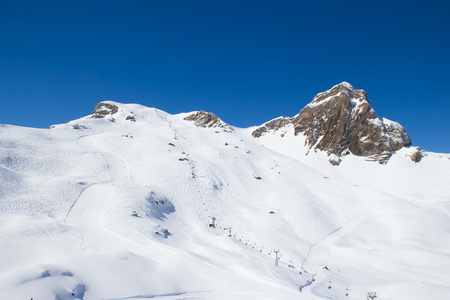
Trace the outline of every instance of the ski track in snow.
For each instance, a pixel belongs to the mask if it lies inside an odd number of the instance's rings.
[[[77,230],[80,234],[83,240],[81,247],[99,249],[105,244],[109,247],[117,241],[117,237],[105,230],[102,226],[102,220],[104,212],[109,206],[110,201],[114,193],[115,185],[130,185],[129,167],[125,160],[118,155],[110,151],[106,151],[97,145],[95,134],[82,137],[77,140],[77,144],[88,150],[101,152],[106,163],[111,177],[111,182],[99,183],[91,185],[85,189],[74,203],[64,221]],[[125,172],[119,169],[124,166]]]
[[[146,252],[148,246],[140,244],[118,235],[106,229],[102,226],[102,221],[104,213],[110,206],[110,202],[114,195],[116,187],[122,186],[133,187],[131,180],[129,164],[122,156],[103,147],[96,141],[101,134],[94,134],[80,137],[77,141],[77,144],[87,150],[101,153],[106,164],[110,175],[110,181],[90,185],[85,189],[75,201],[70,210],[65,218],[65,222],[74,228],[79,232],[82,239],[80,249],[89,250],[98,250],[107,249],[126,250],[132,248],[136,253]]]

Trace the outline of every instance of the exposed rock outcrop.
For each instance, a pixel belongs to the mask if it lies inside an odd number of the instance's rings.
[[[269,132],[270,131],[276,131],[282,128],[291,123],[292,119],[292,118],[279,117],[279,118],[270,121],[266,123],[252,132],[253,137],[259,137],[265,133]]]
[[[344,82],[327,91],[316,95],[311,103],[301,110],[299,114],[292,118],[279,118],[271,121],[258,128],[251,134],[256,138],[271,130],[278,130],[288,124],[292,124],[295,135],[303,134],[306,138],[306,146],[327,152],[333,165],[339,165],[341,158],[348,151],[357,156],[363,156],[383,164],[387,162],[392,154],[392,152],[411,145],[411,141],[406,131],[399,123],[379,118],[371,107],[365,91],[353,88],[349,83]]]
[[[126,120],[133,121],[131,122],[136,122],[136,117],[133,115],[128,115],[126,118]]]
[[[105,102],[101,102],[97,104],[92,114],[92,118],[105,118],[105,116],[110,115],[112,115],[118,112],[118,107],[115,105]]]
[[[209,128],[222,128],[226,130],[226,131],[231,130],[230,126],[225,123],[213,113],[209,113],[204,111],[200,111],[195,113],[194,113],[184,118],[184,120],[194,122],[194,125],[198,127]]]
[[[421,161],[424,156],[426,156],[426,152],[419,147],[414,147],[412,151],[409,155],[410,159],[414,162],[417,163]]]

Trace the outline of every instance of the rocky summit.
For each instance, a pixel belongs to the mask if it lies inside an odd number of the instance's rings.
[[[203,128],[210,127],[222,127],[223,123],[216,115],[212,113],[208,113],[203,111],[199,111],[189,115],[189,116],[185,117],[184,119],[188,121],[193,121],[196,126],[199,127],[205,127]]]
[[[184,120],[188,121],[193,122],[196,127],[211,128],[221,128],[226,131],[231,131],[232,129],[229,125],[225,123],[213,113],[209,113],[204,111],[200,111],[189,114],[186,118],[185,116]]]
[[[112,115],[118,112],[118,107],[115,105],[105,102],[101,102],[97,104],[92,114],[92,118],[105,118],[105,116],[110,115]]]
[[[326,151],[332,164],[337,165],[341,162],[341,157],[351,153],[357,156],[367,157],[367,159],[377,161],[381,164],[387,163],[393,152],[411,144],[411,140],[405,129],[398,123],[379,117],[371,107],[366,92],[360,89],[355,89],[348,82],[343,82],[324,92],[320,93],[314,97],[312,101],[295,116],[291,118],[279,117],[257,128],[252,134],[256,139],[270,131],[277,131],[289,125],[294,126],[294,135],[302,134],[306,137],[305,146],[309,149]]]

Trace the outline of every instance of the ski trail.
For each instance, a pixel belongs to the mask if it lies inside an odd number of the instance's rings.
[[[102,245],[107,245],[108,249],[115,248],[119,249],[122,248],[116,236],[104,229],[102,225],[103,214],[109,206],[111,200],[114,194],[115,185],[131,185],[130,175],[128,163],[120,156],[112,152],[97,145],[94,135],[80,137],[77,142],[80,146],[93,151],[97,151],[101,153],[108,167],[111,179],[109,182],[94,184],[85,189],[76,200],[70,209],[64,221],[73,227],[80,233],[82,240],[81,249],[86,249],[97,250],[102,249]]]
[[[78,199],[76,203],[69,214],[66,219],[66,223],[77,229],[77,231],[81,234],[83,241],[80,248],[84,249],[89,248],[99,249],[101,244],[108,240],[110,234],[103,230],[101,226],[101,221],[105,210],[109,203],[109,201],[114,192],[114,187],[110,184],[97,184],[87,188]]]
[[[132,248],[134,253],[146,254],[150,246],[133,241],[109,231],[101,225],[104,213],[110,206],[111,199],[113,198],[116,188],[123,185],[132,187],[128,162],[123,157],[118,154],[113,152],[98,144],[96,140],[97,135],[86,136],[80,137],[76,143],[90,151],[101,153],[107,165],[110,175],[110,181],[101,183],[93,184],[85,189],[74,203],[68,213],[65,219],[66,223],[76,229],[82,239],[80,249],[93,251],[104,250],[123,250],[130,251]],[[161,244],[156,245],[152,244],[151,247],[157,247],[163,249],[166,253],[177,251]]]

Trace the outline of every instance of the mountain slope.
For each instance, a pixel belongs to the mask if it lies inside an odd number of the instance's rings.
[[[204,112],[171,115],[157,109],[108,101],[98,106],[92,115],[44,130],[4,125],[0,127],[0,173],[1,179],[0,234],[0,292],[8,299],[40,298],[79,299],[248,299],[362,299],[370,291],[376,291],[384,299],[445,298],[450,292],[448,271],[450,250],[450,192],[447,186],[450,178],[450,155],[428,153],[419,164],[409,158],[417,149],[404,147],[394,152],[386,165],[366,161],[364,157],[348,155],[338,167],[331,165],[326,151],[312,151],[305,157],[307,136],[295,134],[296,126],[287,123],[281,131],[254,138],[251,133],[257,128],[235,128]],[[275,249],[281,257],[275,267]]]

